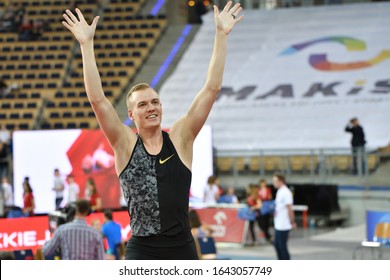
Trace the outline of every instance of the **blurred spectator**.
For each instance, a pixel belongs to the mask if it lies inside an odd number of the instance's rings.
[[[207,203],[214,204],[212,203],[217,203],[218,199],[219,199],[220,193],[218,185],[216,184],[217,180],[217,177],[213,176],[210,176],[208,179],[207,184],[204,189],[204,202]]]
[[[67,179],[68,181],[67,191],[68,203],[70,203],[75,202],[78,198],[80,190],[79,185],[75,182],[73,174],[69,174]]]
[[[23,191],[24,189],[23,198],[23,213],[27,216],[31,216],[34,214],[35,204],[33,193],[33,191],[29,182],[29,177],[25,177],[23,184]]]
[[[191,228],[191,232],[194,239],[199,259],[202,259],[202,255],[198,239],[201,238],[208,237],[212,237],[213,229],[209,226],[206,224],[201,222],[200,218],[196,210],[192,209],[189,212],[189,219]]]
[[[4,176],[8,176],[8,168],[9,162],[8,158],[9,150],[7,144],[0,141],[0,178],[3,178]]]
[[[233,187],[229,187],[226,193],[227,194],[222,195],[218,200],[218,203],[229,203],[233,204],[238,203],[238,199],[236,195],[235,194],[235,189]]]
[[[21,3],[15,2],[10,4],[4,13],[1,18],[0,28],[0,32],[19,32],[19,41],[31,41],[36,40],[40,38],[47,23],[43,20],[39,19],[32,20],[26,12],[23,5],[18,5]]]
[[[89,214],[91,209],[90,204],[87,200],[82,199],[76,201],[75,205],[76,211],[75,217],[73,221],[59,226],[54,232],[52,239],[46,242],[41,250],[45,256],[49,255],[53,255],[60,250],[62,260],[104,260],[104,247],[101,233],[92,227],[87,225],[86,218]]]
[[[25,12],[24,8],[16,1],[10,3],[8,7],[5,10],[3,17],[2,16],[1,22],[0,31],[7,32],[17,32],[20,25]]]
[[[209,226],[206,224],[202,223],[198,214],[196,210],[192,209],[189,212],[189,218],[191,229],[192,234],[194,238],[210,237],[213,233],[213,229]]]
[[[267,185],[267,183],[265,179],[261,179],[259,182],[259,196],[262,202],[262,206],[263,210],[265,205],[267,201],[271,201],[273,199],[272,194],[272,190]],[[271,242],[272,238],[269,232],[271,219],[271,213],[273,212],[265,213],[261,211],[260,210],[260,215],[259,219],[260,219],[261,228],[263,231],[265,235],[267,241]]]
[[[276,206],[274,218],[275,236],[275,241],[274,241],[278,259],[281,260],[289,260],[290,256],[287,244],[288,240],[289,232],[296,227],[294,212],[292,208],[293,204],[293,196],[291,191],[286,185],[285,177],[280,174],[276,174],[273,178],[273,182],[274,186],[277,190],[275,202]]]
[[[271,188],[269,186],[268,188],[267,181],[265,179],[261,179],[259,182],[259,195],[261,200],[264,201],[271,200],[273,199],[272,192]]]
[[[11,132],[7,129],[6,128],[6,127],[1,124],[0,125],[0,142],[4,143],[8,145],[10,144],[11,140]]]
[[[22,22],[20,26],[19,27],[19,40],[22,41],[31,41],[33,38],[33,31],[34,27],[33,22],[28,15],[29,14],[24,14]]]
[[[102,199],[100,195],[97,190],[94,180],[91,178],[90,177],[87,181],[88,197],[85,198],[89,199],[89,201],[91,204],[91,209],[93,212],[100,211],[102,208]]]
[[[55,193],[55,209],[58,210],[61,208],[61,204],[63,200],[64,196],[64,193],[65,185],[60,173],[59,169],[55,168],[57,169],[54,169],[54,186],[52,189]]]
[[[352,135],[351,144],[352,148],[353,166],[353,171],[356,176],[359,172],[364,172],[365,166],[364,161],[365,149],[365,145],[366,143],[364,131],[357,118],[352,118],[345,128],[345,131],[351,133]]]
[[[94,219],[93,221],[92,219],[91,226],[91,227],[95,229],[100,232],[102,227],[101,223],[99,219]]]
[[[1,188],[3,192],[4,198],[4,202],[5,207],[10,207],[14,206],[13,189],[11,184],[10,184],[7,176],[4,176],[2,179]]]
[[[219,197],[224,194],[225,191],[224,190],[220,183],[220,180],[216,175],[215,184],[218,188],[219,192],[219,196],[218,194]]]
[[[108,244],[108,248],[106,252],[107,256],[105,257],[108,259],[113,259],[111,258],[118,260],[120,259],[120,248],[122,240],[121,229],[121,228],[120,224],[114,221],[113,222],[113,218],[112,211],[108,209],[104,211],[104,215],[105,221],[102,228],[102,232],[103,236],[107,239]]]
[[[256,213],[255,217],[256,216],[255,220],[250,220],[249,223],[249,230],[251,235],[252,241],[252,245],[256,244],[257,240],[255,232],[255,223],[256,221],[261,229],[260,217],[261,201],[261,200],[259,196],[259,189],[258,185],[252,184],[250,184],[249,187],[248,192],[247,203],[251,210],[255,212]]]

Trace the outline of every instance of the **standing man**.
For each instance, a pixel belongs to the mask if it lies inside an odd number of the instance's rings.
[[[73,174],[69,174],[68,177],[68,203],[70,203],[74,202],[78,199],[80,190],[79,185],[75,182]]]
[[[287,245],[290,230],[296,228],[296,224],[294,218],[294,212],[292,208],[293,202],[293,197],[291,192],[286,185],[284,176],[280,174],[273,175],[273,185],[277,190],[275,202],[275,207],[274,222],[275,232],[274,243],[277,254],[279,260],[289,260],[290,256]]]
[[[86,224],[86,218],[89,214],[91,210],[89,201],[82,199],[75,202],[76,213],[73,221],[59,226],[55,231],[52,238],[44,244],[42,251],[45,256],[49,255],[53,255],[57,252],[60,251],[61,260],[104,260],[104,248],[103,239],[101,233],[95,229]]]
[[[2,142],[2,140],[0,140],[0,178],[5,177],[3,176],[8,176],[9,168],[9,148],[7,144],[7,143]]]
[[[366,140],[365,139],[365,135],[362,126],[361,127],[357,118],[352,118],[348,124],[347,125],[345,129],[346,132],[352,133],[351,145],[352,147],[353,169],[353,171],[355,175],[362,174],[362,172],[364,172],[365,167],[364,163],[365,149]]]
[[[8,208],[14,206],[13,188],[9,181],[7,176],[5,176],[2,178],[1,187],[3,189],[4,195],[5,207]]]
[[[64,193],[64,188],[65,188],[63,179],[61,177],[61,173],[60,175],[59,169],[56,168],[54,171],[54,186],[52,189],[55,193],[55,209],[58,210],[60,209],[61,202],[63,201]]]
[[[102,227],[102,232],[103,236],[107,239],[108,244],[108,248],[106,252],[109,255],[113,255],[118,261],[120,258],[120,246],[122,241],[121,228],[120,224],[114,221],[113,220],[112,211],[108,209],[104,211],[104,215],[105,221]]]
[[[138,133],[134,133],[132,129],[122,123],[112,105],[104,95],[94,53],[93,40],[99,17],[95,17],[91,25],[87,24],[80,10],[76,9],[77,17],[68,9],[64,15],[63,25],[71,31],[80,44],[82,54],[84,79],[87,95],[102,130],[115,154],[115,166],[131,218],[132,238],[127,242],[126,259],[148,259],[152,260],[173,259],[198,259],[195,243],[191,233],[188,216],[189,196],[192,172],[193,144],[208,116],[221,88],[224,68],[226,59],[228,34],[243,17],[239,15],[242,10],[239,3],[233,6],[230,0],[221,13],[215,5],[214,12],[216,30],[213,52],[210,61],[206,82],[199,92],[185,115],[173,124],[168,133],[161,129],[162,113],[162,104],[156,91],[147,84],[143,83],[134,86],[127,94],[128,117],[135,123]]]

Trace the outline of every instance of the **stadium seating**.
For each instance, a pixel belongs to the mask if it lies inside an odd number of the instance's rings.
[[[0,123],[11,129],[26,129],[41,128],[50,129],[73,128],[96,128],[97,124],[94,114],[86,96],[82,70],[81,52],[71,33],[61,25],[62,12],[70,6],[68,1],[31,0],[23,2],[27,12],[32,19],[44,19],[49,23],[40,40],[26,43],[18,41],[18,33],[0,33],[0,75],[10,83],[16,83],[20,86],[18,91],[8,96],[1,96],[1,106]],[[95,34],[95,52],[105,94],[112,103],[116,102],[146,59],[167,26],[167,21],[164,15],[154,16],[149,15],[145,16],[139,14],[144,0],[124,1],[120,0],[107,1],[101,9],[101,18]],[[289,173],[318,173],[322,167],[333,173],[347,173],[352,171],[352,161],[349,154],[333,154],[321,159],[319,155],[307,155],[307,151],[303,153],[278,154],[244,156],[240,154],[216,158],[219,172],[258,173],[268,174],[278,171]],[[265,123],[283,118],[272,119],[268,116],[262,116],[263,123],[258,123],[257,129],[253,129],[253,123],[247,123],[242,115],[247,112],[244,106],[243,112],[237,111],[234,118],[229,114],[210,117],[215,132],[214,136],[216,143],[223,141],[227,148],[236,143],[244,143],[250,139],[260,139],[266,143],[274,143],[273,130],[267,129]],[[206,59],[203,53],[208,41],[200,38],[203,43],[195,44],[199,49],[191,52],[191,57],[185,60],[196,73],[202,59]],[[91,21],[100,8],[96,0],[80,0],[78,6],[83,12],[87,21]],[[183,95],[175,96],[176,89],[170,89],[169,102],[164,102],[167,122],[175,116],[169,108],[176,108],[177,102],[183,102]],[[370,172],[375,171],[381,160],[377,154],[368,154],[367,167]],[[222,130],[231,127],[253,133],[257,137],[249,137],[240,133],[233,133]],[[297,129],[284,128],[277,120],[275,129],[292,135]],[[233,39],[230,47],[235,48],[240,45],[239,41]],[[257,16],[248,13],[248,19],[259,20]],[[235,52],[236,61],[241,61],[239,57],[241,52]],[[250,32],[242,32],[241,36],[250,36]],[[305,137],[298,136],[294,138],[304,141]],[[227,77],[235,77],[228,73],[231,66],[227,71]],[[245,144],[253,148],[253,143]],[[182,114],[175,109],[173,113]],[[165,99],[164,91],[162,88],[162,95]],[[300,122],[298,117],[294,124]]]
[[[61,23],[63,12],[69,8],[70,1],[40,0],[34,1],[30,0],[23,2],[26,12],[31,19],[44,19],[47,23],[40,39],[28,43],[19,41],[18,34],[9,32],[1,33],[0,40],[0,76],[9,83],[17,83],[19,90],[14,94],[3,98],[2,107],[4,111],[0,116],[0,123],[11,129],[32,128],[58,129],[65,128],[97,128],[97,122],[86,97],[82,72],[81,54],[73,36]],[[101,19],[95,35],[96,57],[101,76],[103,87],[107,97],[113,104],[119,98],[150,52],[166,27],[167,22],[165,16],[143,16],[137,15],[144,0],[120,1],[108,1],[101,7],[98,0],[81,0],[76,3],[89,23],[100,10]],[[24,100],[16,100],[16,95],[25,95],[29,97]],[[36,102],[32,105],[33,94]],[[20,110],[29,114],[19,114]]]
[[[335,68],[319,69],[319,54],[329,58],[334,56],[335,64],[350,65],[343,62],[344,56],[347,62],[351,53],[345,38],[351,39],[362,44],[362,52],[369,45],[373,45],[379,49],[388,49],[384,40],[371,40],[369,34],[384,29],[372,12],[362,19],[361,14],[366,12],[364,5],[347,6],[349,17],[347,22],[333,19],[336,7],[329,7],[311,10],[303,9],[293,9],[275,10],[270,13],[264,13],[259,10],[245,10],[245,24],[237,25],[236,30],[229,36],[229,52],[224,73],[222,88],[207,121],[213,128],[213,142],[218,154],[217,164],[222,172],[240,171],[242,166],[235,166],[233,158],[238,158],[251,151],[259,157],[248,156],[243,169],[253,173],[271,173],[277,171],[285,173],[318,174],[322,172],[351,174],[352,170],[350,143],[350,135],[343,130],[351,116],[361,116],[361,124],[367,131],[366,152],[373,153],[384,143],[388,143],[388,128],[381,120],[390,118],[387,101],[373,103],[369,102],[375,91],[368,87],[362,88],[358,95],[349,93],[349,85],[356,84],[356,77],[360,75],[372,80],[373,84],[378,83],[389,61],[370,66],[370,74],[365,73],[366,69],[351,69],[347,67],[341,71]],[[204,77],[210,56],[204,54],[213,48],[213,18],[211,14],[202,16],[203,24],[172,75],[165,81],[160,90],[164,109],[163,126],[169,127],[183,115],[199,89],[204,85]],[[358,21],[363,22],[366,27],[361,34],[350,33]],[[376,170],[377,162],[374,156],[367,159],[368,169],[372,172]],[[380,12],[380,5],[371,5],[370,9]],[[308,16],[315,27],[307,28]],[[342,24],[344,28],[340,36],[337,31]]]

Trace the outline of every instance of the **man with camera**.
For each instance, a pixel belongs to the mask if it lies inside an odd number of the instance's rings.
[[[52,239],[46,242],[41,250],[45,256],[54,255],[60,250],[60,257],[64,260],[104,260],[104,246],[101,233],[95,229],[86,224],[86,218],[91,211],[91,207],[89,201],[81,199],[74,202],[75,210],[75,218],[70,222],[59,226],[54,232]]]
[[[345,131],[351,133],[352,135],[351,143],[352,149],[353,167],[353,171],[355,175],[358,175],[363,173],[365,168],[364,160],[365,154],[365,145],[366,143],[364,131],[357,118],[352,118],[345,128]]]

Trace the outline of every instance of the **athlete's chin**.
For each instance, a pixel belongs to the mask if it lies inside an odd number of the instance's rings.
[[[153,129],[160,128],[161,126],[161,121],[153,121],[155,122],[150,122],[146,124],[145,125],[144,127],[148,129],[152,129],[155,128]]]

